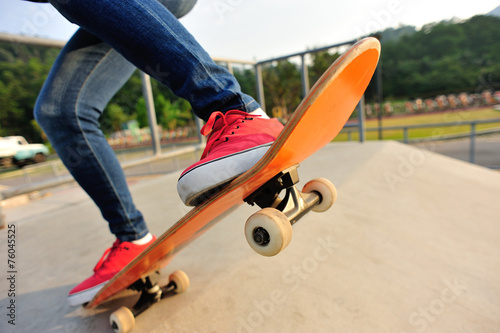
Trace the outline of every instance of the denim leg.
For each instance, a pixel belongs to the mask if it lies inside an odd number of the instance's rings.
[[[94,36],[81,28],[75,34],[62,51],[55,63],[40,93],[35,108],[35,117],[47,135],[52,145],[67,168],[100,209],[103,216],[109,223],[110,231],[123,241],[131,241],[145,236],[148,231],[142,215],[135,207],[122,170],[115,154],[107,142],[99,127],[98,119],[110,99],[129,78],[136,68],[114,50]]]
[[[172,89],[175,94],[189,101],[196,115],[206,121],[213,111],[226,111],[234,109],[250,112],[260,107],[252,97],[242,93],[239,85],[234,77],[224,68],[215,64],[208,54],[197,42],[194,38],[162,3],[156,0],[49,0],[59,12],[72,22],[79,25],[110,45],[137,67]]]

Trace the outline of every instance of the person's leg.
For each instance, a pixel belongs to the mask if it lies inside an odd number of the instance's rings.
[[[35,108],[35,117],[46,133],[52,145],[69,171],[100,208],[104,218],[109,222],[110,230],[122,241],[133,241],[146,235],[148,231],[142,215],[135,207],[119,162],[100,129],[98,120],[112,96],[118,91],[134,72],[135,67],[115,50],[95,36],[81,28],[67,44],[56,61],[38,98]],[[197,0],[162,0],[163,4],[177,17],[181,17],[191,10]]]
[[[105,260],[94,272],[91,277],[85,280],[71,291],[68,297],[69,305],[78,305],[89,301],[101,286],[143,250],[146,246],[132,243],[139,240],[154,239],[149,233],[142,214],[135,206],[127,185],[121,166],[99,127],[98,120],[108,102],[117,91],[129,78],[135,68],[118,53],[94,36],[80,28],[61,52],[52,69],[40,93],[35,108],[35,118],[47,135],[52,145],[67,168],[80,185],[89,195],[100,209],[103,216],[108,222],[110,230],[118,239],[111,249],[117,256],[106,250],[106,256],[114,260]]]
[[[96,37],[80,28],[63,49],[55,63],[40,93],[35,108],[35,118],[43,129],[56,152],[75,179],[94,201],[100,209],[103,216],[109,223],[110,231],[122,241],[132,241],[145,236],[148,232],[142,215],[135,207],[119,162],[99,127],[98,120],[108,102],[133,73],[135,69],[127,60]]]
[[[111,232],[116,235],[117,241],[105,253],[94,269],[94,274],[71,290],[67,301],[72,305],[78,305],[89,301],[102,286],[107,281],[156,239],[149,234],[143,216],[135,207],[122,170],[114,152],[108,144],[99,127],[98,120],[108,102],[133,73],[136,68],[116,51],[97,37],[80,28],[75,34],[62,51],[55,63],[42,89],[35,107],[35,117],[46,133],[54,148],[70,172],[101,210],[103,217],[108,221]],[[194,4],[195,0],[175,1],[163,0],[166,5],[172,5],[173,11],[179,16],[184,15]]]
[[[250,112],[260,107],[252,97],[242,93],[239,85],[234,77],[224,68],[217,65],[178,20],[157,0],[49,0],[53,5],[69,20],[97,36],[110,45],[136,66],[170,88],[176,95],[189,101],[196,115],[207,121],[213,111],[224,112],[235,109]]]

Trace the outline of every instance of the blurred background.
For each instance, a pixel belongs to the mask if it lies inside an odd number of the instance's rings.
[[[498,36],[500,9],[496,0],[453,4],[447,1],[351,1],[343,3],[315,0],[307,2],[307,9],[302,1],[241,1],[213,0],[199,2],[190,14],[180,20],[220,64],[229,68],[237,78],[245,92],[259,99],[268,114],[286,121],[309,88],[332,62],[356,40],[365,36],[376,36],[382,42],[382,56],[378,70],[365,94],[364,101],[336,141],[396,140],[428,149],[456,158],[494,169],[500,168],[500,40]],[[22,1],[0,3],[0,137],[11,139],[0,141],[0,185],[6,187],[30,185],[47,180],[64,178],[68,175],[33,117],[34,101],[60,49],[78,28],[65,20],[50,4],[39,4]],[[124,165],[128,176],[159,174],[179,169],[197,160],[197,150],[158,160],[147,159],[155,154],[170,153],[200,142],[199,131],[188,102],[177,97],[167,88],[152,81],[154,112],[157,119],[158,147],[154,147],[140,75],[138,71],[110,102],[101,120],[101,128]],[[32,153],[21,158],[13,154],[20,149],[19,145],[29,145]],[[144,158],[144,163],[126,163]],[[32,144],[44,144],[44,149]]]

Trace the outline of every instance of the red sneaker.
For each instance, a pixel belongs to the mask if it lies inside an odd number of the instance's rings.
[[[137,245],[130,242],[121,242],[120,240],[116,240],[111,248],[107,249],[97,264],[94,269],[94,274],[71,290],[67,298],[70,306],[77,306],[89,302],[104,285],[125,266],[157,239],[153,235],[153,239],[145,245]]]
[[[264,155],[283,128],[282,124],[276,119],[263,118],[259,115],[255,115],[233,109],[225,114],[218,112],[212,113],[208,121],[201,130],[201,134],[207,135],[207,144],[200,161],[190,166],[181,174],[177,186],[178,192],[185,205],[197,205],[230,181],[250,168]]]

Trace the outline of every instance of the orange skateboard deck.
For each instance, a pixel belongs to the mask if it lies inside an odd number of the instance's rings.
[[[322,147],[331,142],[342,129],[364,93],[374,73],[380,54],[380,43],[374,38],[365,38],[354,45],[333,63],[317,82],[292,115],[282,132],[261,160],[249,170],[232,181],[219,192],[209,199],[195,207],[164,233],[146,250],[109,281],[86,306],[92,309],[119,292],[130,287],[134,282],[142,279],[166,266],[180,250],[206,231],[225,215],[225,213],[243,204],[248,197],[254,197],[260,188],[271,180],[291,170],[292,176],[297,165]],[[321,202],[321,195],[314,195],[305,201],[305,209],[299,207],[300,212],[291,217],[287,216],[283,217],[283,213],[273,208],[264,208],[277,211],[278,219],[295,220]],[[264,200],[264,206],[283,206],[274,194]],[[282,242],[278,252],[288,245],[289,239]],[[262,243],[261,235],[256,235],[254,242]],[[258,198],[250,201],[259,203],[262,199]],[[283,209],[293,211],[296,207]]]

